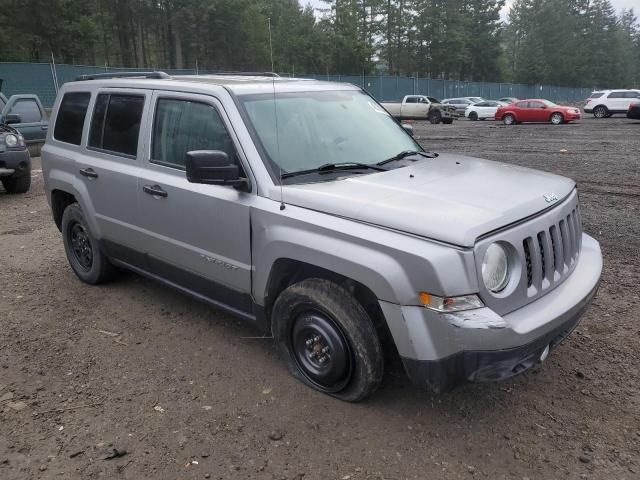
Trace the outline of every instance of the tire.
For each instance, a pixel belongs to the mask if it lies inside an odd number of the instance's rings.
[[[445,124],[449,125],[453,123],[454,119],[452,118],[444,118],[443,120],[442,118],[442,123]]]
[[[358,402],[370,395],[377,389],[383,377],[384,359],[381,343],[371,319],[361,305],[347,290],[335,283],[324,279],[313,278],[304,280],[287,288],[278,296],[272,311],[272,332],[278,350],[292,375],[314,389],[348,402]]]
[[[550,122],[554,125],[559,125],[563,123],[564,123],[564,117],[561,113],[557,112],[556,112],[552,114],[550,118]]]
[[[479,118],[477,112],[470,112],[468,118],[472,121],[477,121]]]
[[[4,188],[8,193],[13,194],[20,194],[25,193],[29,190],[31,183],[31,169],[30,167],[18,176],[4,177],[1,181]]]
[[[435,110],[437,111],[430,112],[428,118],[429,122],[432,124],[438,124],[441,122],[442,118],[441,112],[439,110]]]
[[[597,106],[593,109],[593,113],[594,117],[599,119],[602,118],[606,118],[610,116],[610,115],[608,110],[606,106],[601,105]]]
[[[507,114],[505,115],[504,115],[502,120],[503,120],[504,125],[513,125],[516,123],[515,118],[512,114]]]
[[[65,250],[70,266],[79,279],[86,283],[94,285],[106,282],[112,279],[115,273],[115,268],[109,262],[107,257],[101,252],[98,241],[92,235],[81,208],[79,204],[75,203],[66,207],[62,217],[61,228]]]

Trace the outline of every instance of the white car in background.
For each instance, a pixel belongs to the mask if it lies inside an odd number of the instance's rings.
[[[477,120],[494,119],[496,111],[500,107],[508,105],[507,103],[496,101],[489,100],[486,100],[470,105],[467,107],[464,114],[466,118],[473,121]]]
[[[605,118],[610,117],[615,114],[626,114],[631,103],[640,100],[640,90],[630,89],[631,90],[620,89],[618,90],[606,90],[594,91],[587,100],[584,109],[584,113],[593,113],[595,118]]]

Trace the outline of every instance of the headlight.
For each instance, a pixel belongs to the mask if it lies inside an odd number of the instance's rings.
[[[497,293],[503,290],[509,282],[509,265],[507,253],[505,249],[497,243],[492,243],[485,253],[482,265],[482,275],[483,281],[487,289],[493,293]]]
[[[13,134],[9,134],[5,136],[5,142],[8,147],[16,147],[18,144],[18,137]]]

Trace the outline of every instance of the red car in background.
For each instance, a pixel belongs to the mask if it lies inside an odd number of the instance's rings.
[[[631,103],[628,110],[627,114],[627,118],[634,119],[640,119],[640,102],[636,102],[638,103]]]
[[[520,100],[509,105],[499,108],[496,112],[495,119],[501,121],[506,125],[512,125],[517,123],[528,122],[550,123],[557,125],[580,119],[582,114],[578,108],[558,105],[547,100],[541,99],[528,99],[526,100]]]

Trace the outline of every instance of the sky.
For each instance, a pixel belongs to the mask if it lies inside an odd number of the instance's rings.
[[[610,0],[615,9],[619,11],[624,8],[632,8],[632,7],[636,10],[636,14],[640,15],[640,0]],[[326,7],[326,3],[325,3],[320,0],[301,0],[301,4],[305,5],[309,2],[314,8],[321,7]],[[513,2],[513,0],[508,0],[502,12],[503,19],[507,18],[510,6]]]

